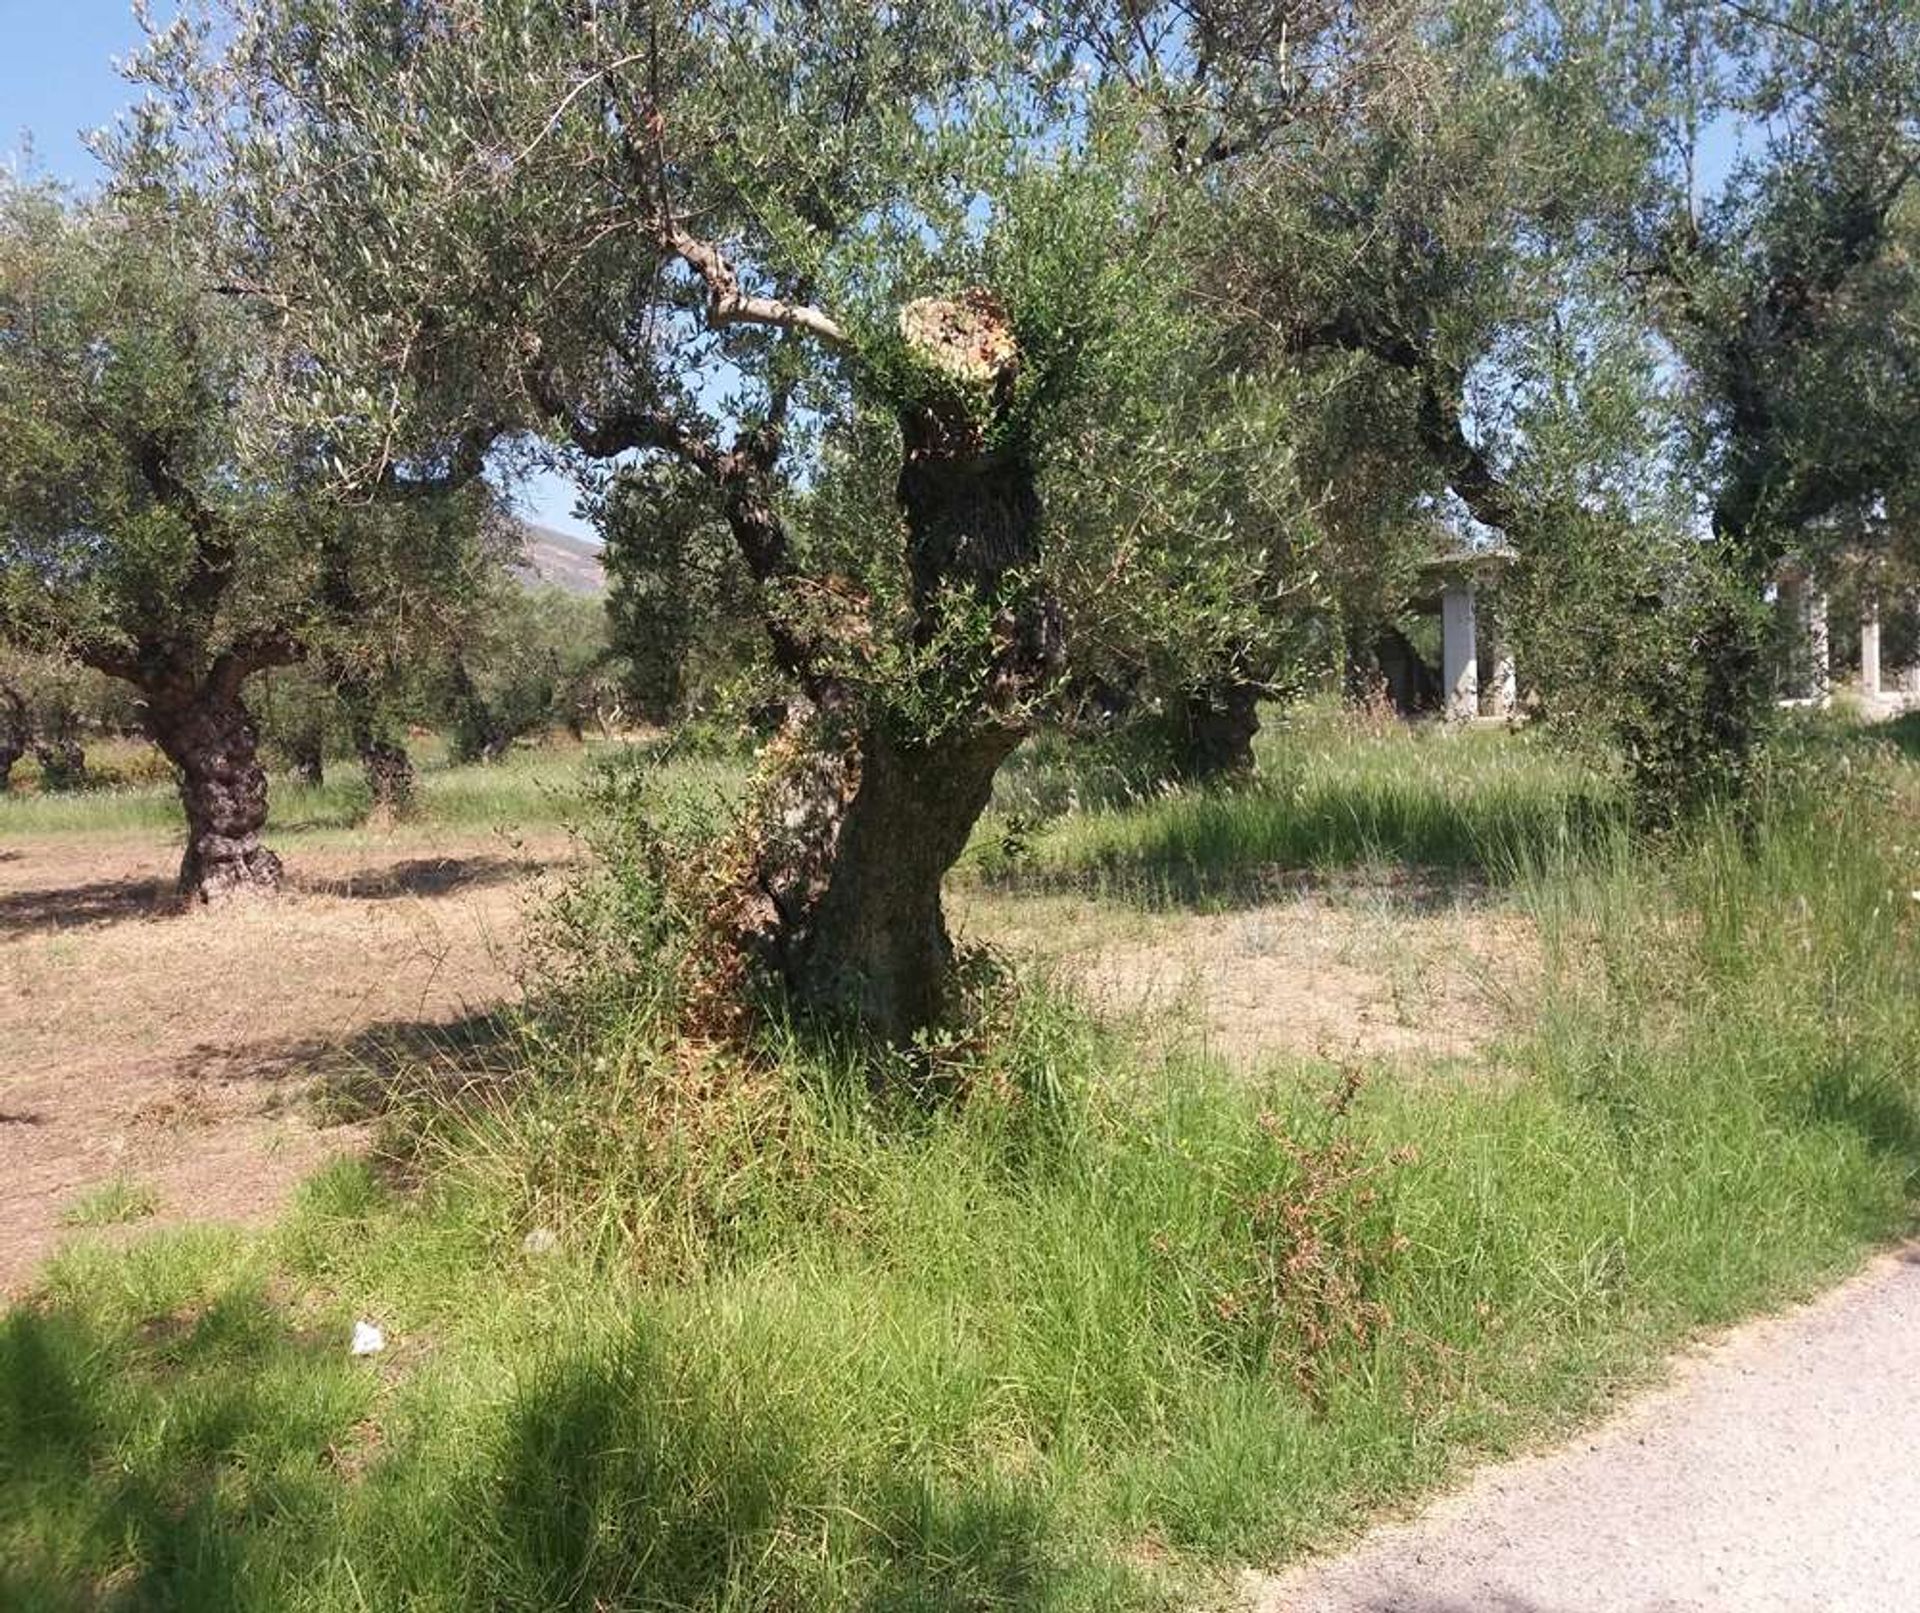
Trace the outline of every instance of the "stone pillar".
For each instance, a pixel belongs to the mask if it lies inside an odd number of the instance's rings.
[[[1864,597],[1860,626],[1860,685],[1862,695],[1869,700],[1876,699],[1882,692],[1880,605],[1877,597],[1869,593]]]
[[[1463,578],[1447,582],[1442,595],[1443,675],[1444,714],[1449,721],[1463,721],[1478,714],[1478,678],[1475,594],[1471,580]]]
[[[1489,715],[1502,719],[1512,719],[1518,704],[1517,667],[1511,643],[1502,624],[1496,619],[1491,653]]]
[[[1807,590],[1806,643],[1809,667],[1808,696],[1817,706],[1825,706],[1831,698],[1831,666],[1828,603],[1826,591],[1811,583]]]
[[[1776,609],[1784,651],[1781,692],[1787,698],[1801,698],[1805,679],[1805,584],[1803,575],[1796,567],[1788,566],[1779,573]]]

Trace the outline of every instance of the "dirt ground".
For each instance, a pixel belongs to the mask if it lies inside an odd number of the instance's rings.
[[[140,1222],[266,1219],[323,1159],[363,1145],[366,1132],[329,1099],[400,1049],[442,1047],[513,997],[524,906],[540,878],[572,855],[566,839],[410,830],[333,846],[284,846],[293,888],[279,899],[216,912],[178,911],[170,895],[176,852],[152,837],[46,836],[0,849],[0,1295],[19,1292],[65,1236],[77,1199],[117,1180],[157,1194],[157,1210]],[[1536,964],[1531,935],[1514,915],[1456,895],[1306,890],[1225,914],[1151,912],[1066,897],[963,895],[956,906],[962,934],[1053,963],[1102,1010],[1145,1026],[1155,1039],[1190,1039],[1242,1067],[1295,1055],[1489,1066],[1490,1048]]]
[[[145,1224],[190,1219],[253,1221],[269,1215],[320,1161],[363,1142],[361,1126],[329,1122],[323,1087],[391,1048],[446,1035],[513,995],[521,907],[536,876],[568,855],[564,840],[513,844],[498,836],[451,837],[421,831],[357,846],[284,848],[294,888],[281,899],[214,912],[177,910],[169,895],[178,852],[154,841],[69,836],[15,841],[0,850],[0,1295],[18,1290],[65,1235],[62,1218],[86,1190],[120,1179],[157,1191],[158,1210]]]
[[[1064,897],[997,899],[962,906],[970,934],[1049,959],[1102,1012],[1150,1026],[1157,1039],[1182,1038],[1240,1069],[1305,1057],[1414,1067],[1447,1061],[1485,1069],[1502,1030],[1519,1021],[1537,988],[1540,948],[1529,920],[1473,891],[1437,891],[1404,886],[1332,888],[1306,885],[1274,899],[1222,913],[1144,912]]]

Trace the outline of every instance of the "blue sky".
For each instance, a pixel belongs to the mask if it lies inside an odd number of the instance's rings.
[[[114,70],[113,61],[137,48],[141,38],[129,0],[0,0],[0,153],[0,158],[16,161],[29,144],[38,170],[83,188],[99,180],[103,170],[84,145],[84,133],[109,123],[136,96],[133,88]],[[518,491],[525,515],[563,531],[592,536],[592,529],[572,515],[575,487],[565,478],[549,475],[533,478]],[[156,0],[152,12],[162,21],[173,12],[165,0]]]

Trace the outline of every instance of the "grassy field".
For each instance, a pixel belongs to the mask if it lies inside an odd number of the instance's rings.
[[[986,992],[983,1028],[935,1049],[920,1098],[878,1098],[862,1063],[793,1029],[741,1065],[674,1043],[653,979],[607,982],[507,1029],[482,1100],[450,1105],[428,1080],[395,1096],[380,1154],[323,1173],[274,1230],[82,1238],[0,1326],[0,1603],[10,1608],[1151,1608],[1224,1602],[1230,1571],[1324,1543],[1471,1460],[1558,1429],[1647,1372],[1686,1334],[1806,1291],[1913,1224],[1920,1152],[1920,766],[1868,735],[1810,731],[1779,769],[1755,835],[1714,824],[1670,843],[1636,841],[1609,786],[1527,736],[1359,731],[1319,713],[1267,736],[1260,781],[1232,796],[1161,792],[1044,752],[1015,766],[958,879],[999,903],[1071,890],[1136,915],[1258,903],[1292,883],[1364,875],[1524,915],[1538,933],[1545,979],[1534,1015],[1507,1027],[1487,1071],[1425,1080],[1388,1068],[1289,1057],[1250,1072],[1098,1022],[1038,969]],[[543,757],[481,782],[428,775],[432,812],[550,799]],[[384,1353],[348,1357],[356,1316],[386,1330]],[[707,765],[678,786],[709,793],[735,774]]]
[[[453,767],[441,742],[429,738],[412,744],[419,775],[420,819],[441,828],[554,825],[564,821],[576,805],[584,767],[595,758],[618,754],[624,747],[599,741],[517,748],[495,765]],[[99,787],[71,793],[40,793],[31,762],[15,770],[21,787],[0,803],[0,832],[17,835],[181,832],[184,822],[177,793],[157,751],[127,742],[100,746],[93,763],[104,780]],[[323,786],[308,786],[290,775],[274,774],[270,784],[269,838],[337,835],[357,831],[367,815],[368,791],[356,765],[336,759]]]

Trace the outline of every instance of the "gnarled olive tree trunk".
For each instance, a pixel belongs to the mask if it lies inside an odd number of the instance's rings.
[[[402,743],[387,737],[370,736],[358,743],[358,751],[370,793],[372,812],[398,817],[406,815],[413,806],[416,789],[416,775],[410,753]]]
[[[300,735],[288,743],[286,748],[296,774],[303,784],[316,789],[325,785],[325,744],[322,734],[315,732]]]
[[[375,692],[362,681],[348,678],[335,681],[347,714],[350,736],[369,790],[371,814],[387,818],[406,816],[415,801],[416,775],[410,752],[383,724]]]
[[[852,1016],[890,1040],[904,1041],[939,1018],[953,955],[942,903],[942,883],[991,797],[994,774],[1021,737],[1011,730],[985,729],[927,744],[901,744],[873,731],[860,741],[858,785],[842,816],[826,884],[807,919],[807,932],[791,971],[792,983],[804,1001]]]
[[[1174,716],[1175,771],[1184,779],[1198,783],[1222,781],[1251,774],[1255,770],[1254,742],[1260,727],[1258,712],[1259,687],[1239,677],[1230,675],[1211,684],[1188,692]]]
[[[204,903],[277,889],[282,863],[259,839],[267,817],[268,781],[259,757],[257,730],[239,692],[239,679],[229,669],[217,666],[214,672],[199,678],[184,674],[158,679],[146,686],[145,719],[150,735],[175,767],[187,823],[187,841],[179,877],[180,894]]]
[[[870,701],[845,771],[821,770],[821,790],[841,792],[821,871],[803,904],[786,904],[784,966],[793,989],[808,1004],[851,1016],[891,1041],[904,1042],[938,1018],[949,982],[952,951],[942,904],[942,882],[989,802],[997,769],[1024,737],[1032,703],[1064,665],[1064,635],[1059,607],[1036,586],[1030,569],[1039,557],[1041,510],[1034,471],[1021,443],[995,442],[992,427],[1008,396],[1019,359],[1003,314],[985,297],[913,304],[903,313],[902,330],[920,358],[957,385],[931,388],[934,402],[912,401],[899,407],[905,454],[895,494],[906,523],[915,612],[912,636],[923,647],[937,642],[957,612],[980,613],[986,640],[956,654],[930,658],[909,703],[879,690]]]

